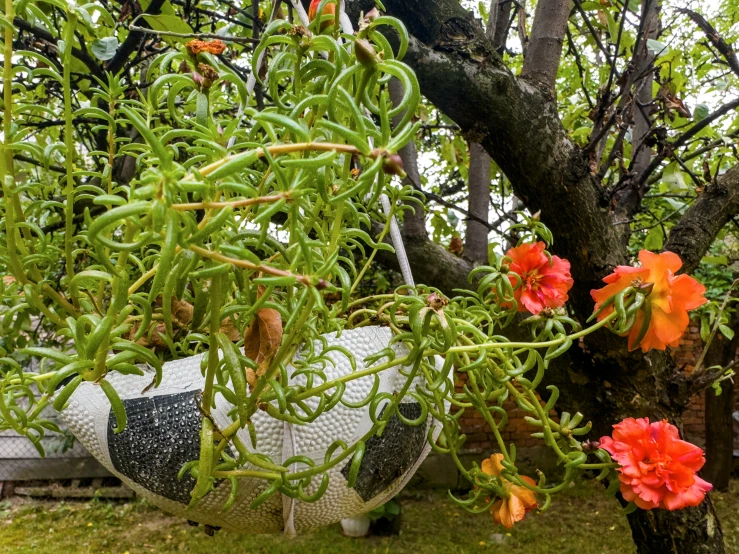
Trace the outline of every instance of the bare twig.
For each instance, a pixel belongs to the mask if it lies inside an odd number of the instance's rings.
[[[168,31],[159,31],[137,26],[130,24],[128,30],[161,36],[168,36],[182,38],[189,38],[202,40],[209,39],[217,39],[226,42],[231,42],[243,44],[259,43],[259,39],[254,39],[250,37],[241,37],[222,35],[214,33],[180,33]]]

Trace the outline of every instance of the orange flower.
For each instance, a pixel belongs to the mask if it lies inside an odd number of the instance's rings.
[[[657,508],[676,510],[700,504],[713,486],[696,475],[705,462],[703,451],[696,446],[680,439],[678,429],[666,421],[650,423],[648,418],[636,419],[628,418],[614,426],[613,437],[600,438],[600,446],[611,454],[612,458],[621,465],[619,469],[620,491],[625,499],[646,510]]]
[[[514,484],[502,477],[503,466],[501,462],[504,458],[502,454],[495,454],[482,462],[481,469],[486,474],[499,477],[506,492],[506,497],[499,500],[491,507],[491,514],[495,522],[509,529],[513,527],[515,523],[522,520],[528,512],[536,508],[537,504],[534,492],[524,487]],[[536,484],[530,477],[522,476],[523,480],[532,485]]]
[[[570,262],[557,256],[548,257],[545,253],[545,244],[541,242],[524,244],[510,249],[505,256],[510,259],[508,278],[514,288],[514,296],[517,301],[519,311],[528,311],[535,315],[541,312],[545,307],[556,308],[563,306],[568,299],[568,293],[574,282],[570,274]]]
[[[323,10],[320,16],[326,16],[330,14],[330,18],[323,19],[320,27],[322,31],[334,24],[334,18],[336,10],[336,4],[332,2],[325,5]],[[312,0],[310,5],[308,14],[310,21],[315,20],[318,15],[318,8],[321,0]]]
[[[651,349],[665,350],[667,346],[677,347],[689,323],[688,311],[703,305],[707,301],[704,295],[706,288],[689,275],[673,275],[683,265],[678,255],[671,252],[656,254],[643,249],[638,256],[643,267],[618,266],[613,273],[602,280],[608,284],[601,289],[591,291],[591,296],[596,301],[595,310],[599,309],[602,303],[614,295],[633,285],[652,283],[653,287],[645,302],[649,302],[651,310],[651,317],[648,328],[640,343],[636,343],[644,321],[644,311],[640,308],[634,323],[629,332],[629,349],[632,350],[640,346],[645,353]],[[614,308],[610,306],[598,315],[598,320],[602,319],[612,313]]]
[[[214,55],[220,55],[225,51],[226,45],[220,40],[206,41],[195,39],[184,44],[189,55],[196,56],[203,52],[208,52]]]

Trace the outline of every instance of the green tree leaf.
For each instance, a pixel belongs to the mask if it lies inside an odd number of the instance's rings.
[[[664,242],[664,233],[661,226],[658,225],[652,228],[647,235],[645,239],[644,244],[645,249],[653,251],[657,251],[662,249]]]
[[[722,324],[718,326],[721,332],[727,339],[732,340],[734,336],[734,331],[726,325]]]
[[[193,30],[189,24],[178,16],[165,14],[163,15],[143,15],[144,19],[148,22],[152,29],[156,31],[184,34],[192,34]],[[189,41],[189,38],[175,37],[165,35],[161,38],[170,45],[177,42]]]
[[[709,114],[710,111],[708,105],[701,103],[696,106],[693,113],[695,121],[699,121],[706,118]]]
[[[728,265],[728,260],[727,256],[723,255],[717,256],[703,256],[702,261],[708,264],[724,265]]]
[[[118,41],[116,37],[106,37],[101,39],[97,39],[92,42],[91,47],[92,52],[98,60],[106,61],[113,58],[119,45]]]

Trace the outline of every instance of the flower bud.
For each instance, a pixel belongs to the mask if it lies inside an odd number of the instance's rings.
[[[653,282],[645,282],[639,284],[634,287],[638,289],[638,290],[646,296],[648,296],[653,291],[655,283]]]
[[[386,174],[400,176],[398,177],[405,178],[406,176],[406,172],[405,174],[402,158],[397,154],[391,154],[386,156],[383,162],[383,170]]]
[[[381,15],[379,11],[376,7],[366,13],[362,22],[368,25],[372,23],[374,21],[381,16]]]
[[[375,67],[378,63],[377,54],[374,48],[370,42],[364,39],[359,39],[355,41],[355,54],[358,60],[363,66],[371,68]]]

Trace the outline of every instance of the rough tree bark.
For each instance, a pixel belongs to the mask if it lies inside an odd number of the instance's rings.
[[[427,232],[425,220],[425,211],[423,206],[413,203],[413,212],[409,211],[405,212],[403,223],[401,231],[405,238],[414,238],[417,240],[422,240],[427,239]],[[403,181],[404,185],[413,185],[413,183],[421,183],[418,166],[417,149],[414,141],[411,141],[399,151],[407,177]],[[403,89],[401,83],[396,79],[391,79],[389,87],[391,99],[393,103],[398,104],[402,101],[403,95]],[[403,114],[398,114],[394,119],[394,125],[402,120]]]
[[[481,145],[472,141],[469,146],[470,155],[468,183],[468,209],[470,213],[486,221],[489,215],[491,168],[491,160],[488,154]],[[464,255],[466,259],[478,264],[488,264],[488,239],[489,229],[482,223],[473,219],[469,219],[466,224]]]
[[[732,379],[721,382],[722,393],[717,396],[712,388],[705,390],[705,424],[706,446],[706,464],[701,473],[702,477],[714,485],[715,490],[727,491],[733,467],[733,419],[732,415],[734,408],[734,384]],[[739,318],[739,314],[735,313],[729,325],[736,333],[731,341],[719,335],[715,337],[706,354],[704,362],[705,367],[717,366],[726,367],[734,362],[739,341]]]
[[[645,75],[641,81],[636,95],[637,105],[634,110],[634,119],[632,145],[632,161],[630,169],[634,174],[639,174],[646,169],[651,161],[652,149],[644,145],[645,140],[651,132],[652,123],[648,115],[653,100],[652,87],[654,79],[652,70],[654,59],[654,54],[650,52],[645,39],[640,44],[640,48],[636,58],[636,71],[638,75]],[[658,34],[659,20],[659,5],[657,0],[642,0],[642,18],[645,29],[644,35],[646,39],[656,39]]]
[[[533,23],[528,51],[522,70],[522,77],[538,83],[548,90],[553,89],[561,56],[572,0],[560,1],[538,2]]]

